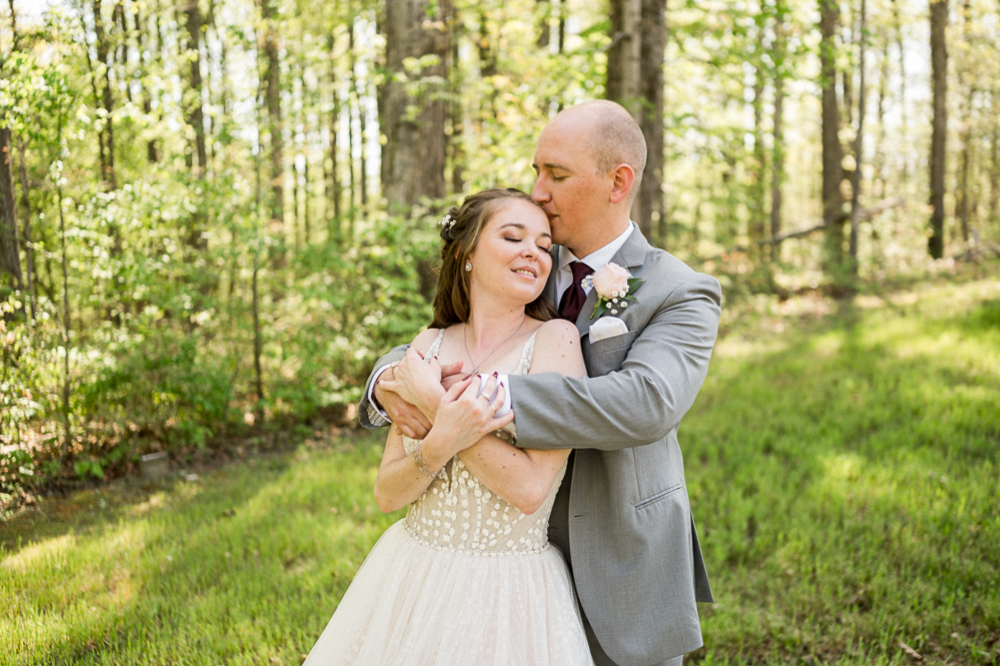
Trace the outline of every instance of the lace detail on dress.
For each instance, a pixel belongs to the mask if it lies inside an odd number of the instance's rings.
[[[565,470],[560,471],[543,504],[535,513],[527,515],[492,492],[471,473],[458,456],[451,460],[418,500],[410,505],[404,523],[406,530],[418,541],[435,549],[477,555],[496,556],[545,552],[549,547],[547,536],[549,515]],[[529,371],[533,356],[535,333],[524,344],[519,364],[514,374],[523,374]],[[424,356],[429,358],[439,351],[443,330]],[[408,454],[416,444],[417,440],[404,437],[404,448]]]
[[[440,329],[439,333],[430,347],[425,354],[424,357],[425,362],[439,352],[440,348],[444,335],[445,329]]]

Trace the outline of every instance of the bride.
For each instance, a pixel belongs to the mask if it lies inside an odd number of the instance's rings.
[[[550,547],[547,537],[548,520],[570,450],[519,450],[492,433],[513,421],[513,413],[495,416],[505,397],[496,386],[496,374],[556,372],[575,377],[586,375],[576,326],[559,318],[541,294],[552,266],[550,229],[546,214],[519,190],[490,189],[467,197],[460,209],[452,208],[442,225],[442,264],[431,327],[416,337],[403,360],[394,369],[392,389],[420,409],[434,426],[422,441],[408,439],[391,427],[373,492],[380,508],[387,513],[408,506],[407,516],[390,527],[372,549],[305,663],[309,666],[350,664],[380,666],[593,664],[568,570],[560,550]],[[446,390],[441,381],[441,366],[460,362],[472,373]]]

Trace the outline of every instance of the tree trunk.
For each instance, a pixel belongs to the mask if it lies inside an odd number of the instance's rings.
[[[568,12],[566,8],[566,4],[569,0],[557,0],[559,4],[558,28],[559,34],[558,39],[557,50],[559,54],[563,54],[565,49],[566,24],[568,17]]]
[[[195,133],[195,155],[197,159],[197,165],[191,165],[199,179],[204,179],[207,168],[207,157],[204,114],[202,100],[202,81],[200,51],[202,24],[202,17],[198,0],[189,0],[185,8],[187,35],[187,48],[186,57],[189,62],[189,85],[187,109],[187,121]]]
[[[107,164],[106,179],[107,187],[112,191],[117,189],[115,167],[115,151],[113,118],[114,108],[110,75],[111,65],[109,61],[109,49],[108,38],[104,30],[101,6],[101,0],[92,0],[92,6],[95,22],[96,47],[99,65],[103,68],[103,75],[104,83],[102,91],[103,108],[106,112],[105,135],[105,145],[107,156]]]
[[[647,159],[640,188],[632,208],[632,218],[636,221],[647,238],[653,239],[653,223],[662,220],[664,216],[663,176],[664,164],[664,73],[663,68],[666,40],[666,3],[662,0],[642,0],[641,31],[641,50],[640,93],[643,99],[639,123],[645,139],[647,150]],[[666,243],[665,233],[658,241],[661,245]]]
[[[262,17],[264,24],[264,50],[266,71],[265,75],[266,87],[265,99],[268,112],[268,123],[270,146],[270,183],[271,187],[270,208],[270,228],[278,237],[278,247],[274,249],[271,255],[271,263],[274,268],[283,268],[285,264],[284,213],[284,179],[282,122],[280,100],[280,66],[278,50],[278,37],[276,12],[271,0],[260,0]]]
[[[786,77],[785,62],[787,55],[787,44],[785,30],[785,18],[788,10],[784,0],[778,0],[775,7],[776,19],[774,31],[775,37],[772,53],[772,60],[775,66],[774,103],[772,174],[770,228],[770,238],[776,237],[781,230],[782,185],[784,180],[784,148],[783,127],[784,81]],[[780,247],[773,243],[770,248],[772,262],[780,258]]]
[[[959,179],[959,189],[957,198],[956,211],[964,243],[968,243],[970,236],[970,197],[969,178],[970,164],[973,157],[974,145],[972,137],[972,120],[973,108],[976,85],[968,80],[965,68],[968,64],[961,61],[958,70],[958,88],[967,92],[961,108],[961,124],[962,160]],[[971,12],[971,5],[970,0],[965,0],[963,7],[962,39],[969,41],[969,24]]]
[[[1000,95],[994,93],[992,103],[994,123],[991,140],[991,165],[989,174],[990,190],[989,211],[990,219],[994,225],[1000,223]]]
[[[944,254],[944,210],[946,150],[947,114],[946,105],[947,71],[946,30],[948,19],[948,0],[932,0],[930,8],[932,75],[933,121],[930,163],[930,204],[933,210],[930,222],[931,234],[928,239],[928,250],[931,258],[940,259]]]
[[[663,68],[666,34],[665,10],[667,4],[661,0],[612,0],[610,10],[612,43],[608,56],[606,97],[621,104],[631,113],[642,130],[647,146],[647,161],[640,187],[633,201],[631,215],[647,238],[652,238],[654,218],[661,218],[663,214],[663,200],[662,185],[664,152],[663,129]]]
[[[538,28],[538,35],[536,43],[539,48],[543,49],[549,46],[551,39],[551,30],[549,22],[550,17],[551,5],[550,0],[536,0],[537,12],[539,21]]]
[[[762,14],[763,8],[756,21],[756,46],[752,63],[754,67],[753,100],[752,104],[754,120],[754,144],[750,194],[750,213],[748,233],[751,248],[761,248],[759,242],[765,239],[766,197],[766,156],[764,142],[764,106],[765,68],[763,59],[765,18]],[[754,249],[751,255],[755,255],[759,252]]]
[[[858,246],[859,218],[860,208],[859,203],[863,157],[863,136],[866,100],[865,57],[865,50],[866,40],[864,34],[866,30],[866,13],[867,5],[866,0],[860,0],[860,15],[859,58],[858,62],[859,72],[859,98],[857,132],[854,152],[855,156],[855,167],[852,184],[852,193],[850,237],[849,249],[851,273],[856,276],[858,272],[857,254]]]
[[[12,166],[13,156],[11,152],[11,131],[4,126],[0,131],[0,270],[11,276],[13,285],[18,290],[22,289],[22,273],[20,259],[20,249],[16,216],[16,200]],[[0,117],[0,123],[5,121]]]
[[[23,139],[18,142],[19,154],[19,171],[23,206],[25,218],[24,227],[24,241],[26,261],[26,270],[27,290],[29,295],[31,319],[36,317],[36,300],[34,254],[31,237],[31,212],[26,162],[26,147]]]
[[[336,42],[335,36],[332,32],[328,37],[328,42],[330,53],[329,75],[332,100],[332,106],[329,129],[330,135],[330,146],[331,172],[329,197],[332,202],[333,219],[329,221],[328,234],[329,241],[339,246],[341,242],[340,234],[341,214],[341,185],[339,177],[338,150],[338,137],[340,117],[340,102],[337,88],[335,50]]]
[[[889,37],[883,36],[884,41],[880,68],[877,109],[878,135],[876,141],[875,152],[874,173],[872,185],[873,196],[882,197],[886,195],[885,153],[886,134],[885,123],[885,103],[888,92],[889,62]],[[878,180],[879,188],[876,193],[875,189],[875,179]]]
[[[900,87],[900,94],[901,145],[908,146],[908,127],[906,91],[906,81],[905,56],[901,19],[899,13],[898,0],[890,0],[892,4],[893,22],[895,29],[895,35],[899,57]],[[902,166],[901,183],[904,193],[909,175],[909,151],[904,148],[902,156]]]
[[[142,101],[143,113],[148,117],[152,114],[151,93],[147,79],[148,73],[148,64],[151,54],[148,58],[145,54],[150,48],[149,43],[148,26],[143,25],[140,3],[134,3],[132,7],[136,29],[139,54],[141,65]],[[146,142],[147,163],[154,164],[159,160],[154,139],[150,138]]]
[[[836,87],[837,78],[835,37],[839,18],[839,8],[837,0],[820,0],[820,26],[822,37],[820,48],[822,98],[822,194],[824,223],[829,225],[826,234],[826,246],[825,269],[829,272],[837,272],[843,261],[843,234],[842,225],[833,223],[841,216],[842,198],[840,187],[843,174],[841,165],[842,155],[839,137],[840,121]]]
[[[100,104],[100,95],[98,91],[96,82],[97,76],[89,48],[83,48],[88,70],[95,112]],[[109,181],[105,143],[104,132],[100,131],[97,136],[98,140],[98,148],[101,177],[102,183],[107,184]],[[86,23],[84,4],[80,5],[80,20],[83,33],[85,36],[88,31],[88,27]]]
[[[465,188],[464,175],[465,158],[464,147],[464,120],[463,107],[460,94],[462,89],[461,69],[458,65],[459,61],[459,35],[460,25],[454,16],[450,22],[451,36],[451,66],[449,70],[449,76],[452,96],[450,104],[450,120],[451,132],[448,136],[448,146],[451,154],[452,180],[452,192],[456,194],[463,193]]]
[[[447,110],[439,81],[447,81],[445,64],[449,46],[449,34],[443,18],[450,15],[450,2],[445,0],[434,5],[428,0],[401,0],[387,3],[385,12],[386,68],[397,77],[406,78],[403,60],[436,54],[440,61],[424,68],[421,73],[423,86],[419,97],[408,96],[403,81],[390,80],[384,85],[379,98],[380,124],[388,139],[382,150],[382,186],[391,211],[406,210],[424,196],[434,199],[445,197],[444,169],[445,161],[444,129]],[[407,108],[413,106],[419,111],[408,115]],[[436,82],[428,81],[427,77],[436,77]]]
[[[356,57],[354,33],[354,23],[349,24],[349,48],[351,88],[358,111],[359,123],[359,155],[360,159],[359,166],[359,175],[360,205],[362,210],[367,209],[367,194],[366,125],[366,110],[362,98],[363,92],[359,86],[356,71]]]
[[[628,110],[638,122],[640,118],[642,58],[642,18],[643,0],[610,0],[610,29],[611,45],[608,52],[606,98],[618,102]]]

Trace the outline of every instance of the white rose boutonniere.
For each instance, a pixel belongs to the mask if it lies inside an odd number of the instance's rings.
[[[627,308],[630,302],[638,302],[634,294],[645,281],[633,277],[627,270],[611,262],[584,279],[580,285],[585,289],[592,287],[597,292],[598,298],[590,318],[598,318],[609,312],[614,315]]]

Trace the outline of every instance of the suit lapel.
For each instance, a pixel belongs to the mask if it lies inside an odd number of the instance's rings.
[[[637,226],[633,224],[633,230],[626,241],[613,257],[612,262],[629,269],[633,277],[637,277],[635,269],[641,268],[644,263],[646,254],[650,247],[648,243],[641,233]],[[589,328],[592,322],[590,318],[598,298],[596,291],[592,289],[588,295],[587,299],[575,323],[581,337],[589,333]],[[603,267],[597,266],[595,271]]]
[[[543,291],[542,296],[549,300],[555,307],[558,307],[558,295],[556,292],[556,278],[558,270],[560,255],[563,250],[561,246],[556,246],[557,250],[556,255],[553,259],[553,267],[550,273]]]

